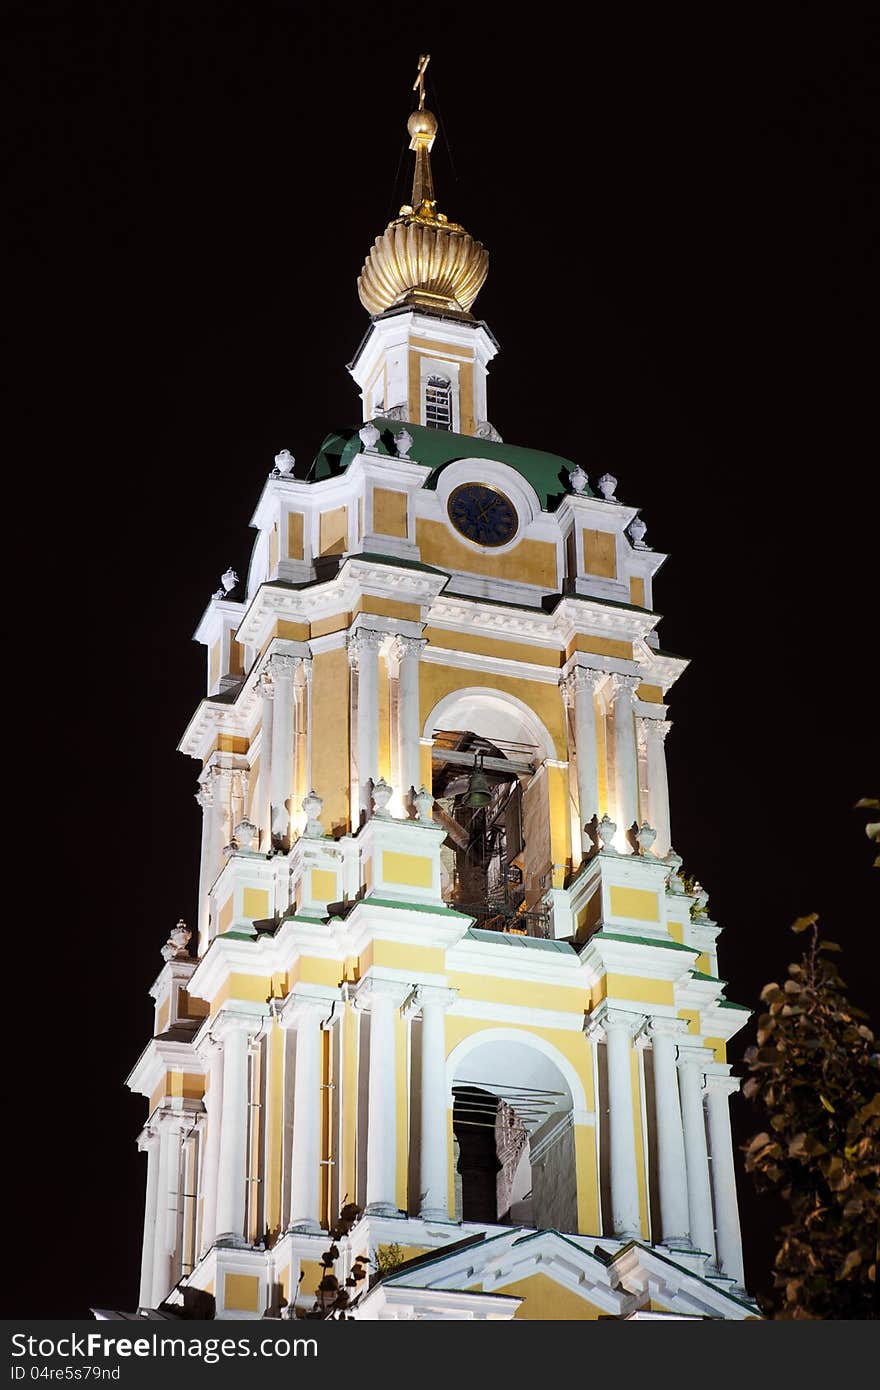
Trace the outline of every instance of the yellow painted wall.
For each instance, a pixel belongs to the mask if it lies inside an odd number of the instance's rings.
[[[609,890],[610,910],[612,915],[656,923],[660,921],[660,906],[657,892],[618,885],[612,885]]]
[[[319,901],[331,902],[336,900],[337,892],[337,874],[331,870],[324,870],[313,868],[311,872],[311,888],[312,896]]]
[[[602,1315],[602,1310],[584,1298],[555,1281],[551,1276],[538,1272],[523,1279],[494,1287],[492,1292],[524,1299],[513,1317],[519,1320],[595,1320]]]
[[[304,555],[303,537],[304,533],[304,518],[302,513],[290,512],[288,516],[287,537],[288,557],[294,559],[302,559]]]
[[[461,993],[459,1003],[464,1006],[469,999],[524,1007],[539,1008],[567,1012],[585,1013],[589,998],[587,990],[544,983],[540,984],[526,979],[506,979],[497,976],[451,971],[448,976],[450,987],[459,989]]]
[[[224,902],[219,911],[217,923],[217,931],[221,934],[228,930],[232,920],[233,912],[233,900],[231,895]]]
[[[224,1306],[232,1309],[253,1312],[259,1312],[259,1292],[260,1280],[257,1275],[251,1275],[227,1272],[224,1277],[224,1293],[223,1300]]]
[[[342,1135],[341,1170],[339,1190],[343,1200],[354,1201],[356,1192],[356,1152],[358,1032],[359,1016],[352,1004],[347,1003],[344,1010],[342,1044]]]
[[[667,981],[613,973],[608,973],[604,978],[605,993],[611,997],[635,1000],[646,1003],[674,1005],[674,988],[671,981]]]
[[[340,554],[348,547],[348,509],[345,505],[321,513],[319,528],[319,555]]]
[[[644,1239],[648,1239],[650,1230],[649,1219],[646,1166],[641,1110],[641,1079],[639,1065],[639,1056],[637,1050],[633,1047],[630,1054],[634,1134],[641,1234]]]
[[[430,857],[413,855],[385,850],[382,854],[382,876],[385,881],[413,887],[430,888],[433,880],[433,862]]]
[[[588,633],[577,633],[566,646],[566,658],[579,651],[602,656],[606,656],[628,660],[633,659],[632,643],[624,640]]]
[[[554,650],[525,643],[489,638],[480,633],[460,632],[428,626],[423,634],[433,646],[514,661],[526,662],[555,668],[561,665],[561,650]]]
[[[416,538],[422,562],[444,569],[449,569],[530,583],[552,590],[557,588],[557,563],[556,546],[551,542],[524,539],[510,550],[498,555],[482,554],[457,540],[450,527],[443,522],[424,518],[416,518]]]
[[[362,613],[373,615],[397,618],[408,621],[419,621],[421,617],[421,609],[420,605],[372,595],[367,595],[358,599],[352,611],[352,617]]]
[[[551,856],[553,867],[553,887],[564,887],[571,864],[571,818],[569,812],[569,775],[567,767],[549,766],[547,770],[549,802]]]
[[[347,630],[350,625],[351,619],[351,613],[346,611],[338,614],[330,615],[312,622],[310,626],[310,636],[315,638],[343,630]]]
[[[267,890],[250,887],[244,887],[242,896],[244,916],[253,920],[264,920],[270,916],[269,901],[269,894]]]
[[[630,601],[632,605],[643,607],[645,606],[645,582],[643,578],[632,576],[629,581],[630,595]]]
[[[583,532],[584,572],[606,578],[616,578],[616,538],[613,532],[584,528]]]
[[[404,538],[407,534],[407,493],[380,487],[373,490],[373,530],[380,534]]]
[[[664,698],[662,687],[656,685],[641,683],[637,689],[637,697],[644,702],[663,704]]]
[[[595,1129],[592,1125],[576,1124],[573,1131],[574,1139],[577,1191],[578,1231],[582,1233],[599,1233],[599,1181]]]
[[[682,1008],[678,1010],[678,1017],[688,1020],[688,1033],[696,1035],[700,1034],[700,1011]]]
[[[360,955],[359,962],[359,975],[363,975],[371,963],[388,969],[409,970],[427,973],[443,973],[445,966],[445,950],[441,947],[429,947],[391,941],[376,938],[369,949]]]
[[[321,820],[327,829],[343,833],[348,825],[349,786],[349,667],[347,651],[342,647],[331,651],[317,654],[313,657],[313,686],[312,703],[314,726],[312,745],[313,784],[325,801]]]

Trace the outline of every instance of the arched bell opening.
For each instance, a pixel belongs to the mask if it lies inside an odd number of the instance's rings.
[[[455,1216],[463,1221],[489,1225],[504,1224],[577,1230],[577,1184],[572,1125],[573,1105],[571,1091],[562,1073],[546,1054],[522,1042],[498,1041],[476,1046],[461,1063],[462,1076],[455,1079],[452,1087],[453,1109]]]

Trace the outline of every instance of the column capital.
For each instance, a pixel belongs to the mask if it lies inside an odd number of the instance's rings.
[[[706,1072],[706,1087],[708,1095],[723,1095],[727,1097],[740,1091],[742,1083],[742,1077],[721,1073]]]
[[[213,1022],[210,1031],[212,1041],[224,1043],[234,1034],[244,1034],[248,1041],[262,1030],[266,1020],[266,1015],[262,1012],[251,1014],[237,1013],[222,1009]]]
[[[347,635],[346,642],[350,664],[356,669],[359,658],[368,651],[373,650],[378,652],[382,644],[387,638],[387,633],[379,630],[364,628],[358,628]]]
[[[568,669],[561,677],[560,682],[564,689],[569,689],[572,693],[577,690],[588,690],[595,693],[608,677],[608,672],[597,668],[575,664]]]
[[[276,652],[270,655],[266,664],[266,669],[275,681],[288,680],[293,681],[298,664],[302,661],[301,657]]]
[[[614,672],[610,678],[612,700],[625,699],[631,701],[636,698],[636,693],[641,681],[640,676],[624,675]]]
[[[634,1039],[646,1025],[647,1019],[645,1015],[617,1009],[609,1009],[601,1004],[598,1010],[585,1020],[584,1033],[592,1040],[601,1040],[611,1030],[624,1030]]]
[[[680,1038],[688,1033],[688,1020],[670,1017],[659,1016],[648,1019],[646,1030],[648,1037],[661,1036],[666,1036],[674,1038]]]
[[[672,721],[639,715],[637,719],[637,726],[645,738],[652,737],[664,741],[672,726]]]
[[[318,986],[300,986],[293,989],[276,1013],[276,1018],[283,1029],[297,1029],[305,1023],[310,1023],[319,1026],[328,1021],[332,1014],[335,1005],[341,998],[341,990],[337,988]]]
[[[313,658],[309,656],[300,659],[300,669],[304,685],[308,686],[312,683],[313,675]]]
[[[212,779],[207,779],[199,784],[198,788],[195,794],[195,799],[203,811],[214,804],[214,788]]]
[[[414,1014],[423,1013],[424,1009],[434,1007],[446,1010],[454,1004],[459,994],[459,989],[419,984],[412,992],[409,998],[407,1012]]]
[[[409,657],[420,658],[422,649],[427,645],[427,639],[400,634],[393,634],[388,641],[388,650],[393,659],[399,662]]]
[[[393,980],[384,979],[380,977],[367,976],[355,984],[348,987],[348,996],[356,1008],[362,1010],[371,1010],[377,1000],[390,1000],[392,1007],[399,1008],[410,995],[412,987],[408,984]]]
[[[699,1046],[690,1047],[684,1046],[679,1046],[678,1053],[678,1064],[681,1069],[698,1070],[705,1073],[707,1068],[714,1060],[714,1052],[710,1049]]]
[[[268,663],[261,673],[258,682],[260,696],[271,700],[274,695],[274,685],[271,672]]]

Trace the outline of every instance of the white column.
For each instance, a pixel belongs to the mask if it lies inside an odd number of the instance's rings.
[[[174,1282],[173,1271],[174,1237],[176,1230],[176,1203],[179,1144],[179,1127],[177,1118],[169,1114],[161,1114],[156,1117],[156,1128],[158,1136],[157,1192],[152,1269],[152,1291],[149,1306],[157,1308],[170,1292]]]
[[[282,1027],[296,1029],[296,1046],[294,1076],[291,1173],[288,1230],[320,1231],[321,1159],[321,1026],[328,1014],[327,1000],[294,993],[281,1017]]]
[[[426,1220],[449,1221],[447,1115],[449,1099],[446,1078],[445,1012],[457,996],[458,991],[428,986],[419,986],[417,996],[422,1015],[421,1061],[420,1164],[420,1216]]]
[[[282,654],[274,654],[269,661],[274,687],[274,708],[272,728],[271,812],[273,845],[285,849],[289,843],[290,816],[293,793],[294,757],[294,681],[296,658]]]
[[[159,1176],[159,1142],[154,1130],[146,1129],[139,1141],[139,1148],[147,1153],[148,1162],[146,1188],[139,1301],[139,1307],[147,1308],[151,1306],[153,1290],[153,1276]]]
[[[639,821],[637,752],[633,705],[639,677],[615,675],[612,678],[614,725],[615,780],[617,803],[617,822],[621,835],[626,835],[633,823]]]
[[[649,821],[658,834],[652,852],[658,857],[664,857],[671,849],[671,833],[668,782],[665,749],[665,738],[672,725],[669,721],[645,718],[639,721],[645,736],[649,807]]]
[[[204,1095],[207,1113],[207,1130],[203,1155],[201,1182],[202,1204],[200,1247],[201,1254],[207,1252],[213,1245],[216,1233],[218,1167],[219,1163],[223,1081],[223,1051],[220,1043],[208,1042],[207,1062],[209,1073],[209,1084]]]
[[[304,736],[302,742],[302,780],[300,784],[301,796],[307,796],[312,787],[312,696],[313,662],[312,657],[302,659],[301,668],[303,683],[303,702]]]
[[[357,672],[357,693],[353,708],[356,735],[354,748],[357,797],[352,796],[353,822],[359,821],[358,810],[366,819],[370,819],[372,802],[372,783],[378,780],[378,669],[379,649],[383,636],[381,632],[360,628],[348,638],[349,659],[353,670]]]
[[[583,827],[599,812],[598,785],[598,754],[594,694],[605,677],[605,673],[591,668],[575,666],[565,678],[563,688],[573,709],[577,784],[582,848],[588,850],[592,842]]]
[[[222,1040],[224,1053],[223,1064],[222,1111],[218,1165],[215,1240],[227,1244],[244,1244],[244,1228],[246,1208],[246,1170],[248,1127],[248,1054],[249,1034],[254,1031],[254,1020],[224,1014],[214,1026],[212,1034]]]
[[[715,1244],[705,1119],[702,1100],[706,1059],[702,1051],[679,1049],[679,1070],[688,1190],[690,1239],[696,1249],[708,1255],[711,1263],[715,1264]]]
[[[663,1243],[680,1247],[688,1244],[689,1218],[685,1152],[676,1060],[676,1036],[688,1029],[685,1020],[656,1018],[650,1026],[653,1056],[653,1073],[658,1147],[659,1185],[662,1237]]]
[[[729,1110],[729,1095],[739,1090],[740,1082],[736,1077],[708,1074],[706,1102],[708,1114],[712,1185],[713,1190],[719,1266],[722,1273],[733,1279],[739,1288],[744,1288],[744,1273]]]
[[[260,678],[261,718],[260,766],[257,815],[253,818],[258,821],[260,829],[260,846],[264,853],[270,852],[272,845],[272,787],[273,707],[274,688],[270,673],[266,669]]]
[[[395,1014],[408,992],[407,987],[391,981],[375,980],[368,977],[357,991],[356,1000],[360,1007],[368,1007],[370,1013],[367,1154],[366,1215],[397,1215],[399,1211],[396,1198],[396,1146],[397,1132],[396,1113],[397,1063],[395,1041]]]
[[[419,703],[419,664],[421,652],[426,643],[424,639],[398,635],[393,641],[393,651],[398,664],[398,726],[397,731],[399,776],[401,797],[405,807],[409,807],[412,790],[418,791],[420,784],[420,741],[421,727]]]
[[[604,1017],[607,1052],[609,1093],[610,1168],[613,1234],[621,1239],[640,1238],[641,1232],[635,1142],[635,1127],[631,1061],[633,1036],[645,1022],[642,1016],[610,1010]]]
[[[200,955],[206,949],[209,939],[210,913],[210,889],[217,872],[217,866],[212,867],[211,859],[213,847],[213,825],[214,779],[209,771],[205,780],[200,783],[195,797],[202,810],[198,913],[198,947]]]

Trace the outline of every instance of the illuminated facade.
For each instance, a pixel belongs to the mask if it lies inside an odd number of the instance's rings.
[[[363,1250],[388,1269],[360,1295],[353,1315],[364,1318],[748,1318],[756,1311],[744,1292],[728,1101],[737,1088],[725,1052],[748,1012],[725,998],[715,956],[719,929],[672,848],[665,757],[667,693],[687,663],[661,650],[651,590],[664,556],[647,545],[638,509],[620,502],[609,474],[592,485],[580,463],[503,442],[489,421],[487,371],[498,345],[470,310],[488,270],[486,250],[436,209],[429,157],[437,125],[421,97],[408,125],[416,164],[412,201],[373,246],[358,285],[371,322],[350,369],[362,397],[364,426],[328,435],[305,479],[282,450],[256,504],[254,553],[243,599],[227,575],[195,633],[207,650],[207,690],[179,746],[200,763],[201,861],[194,956],[183,923],[171,935],[154,988],[155,1032],[128,1081],[149,1103],[141,1308],[174,1307],[211,1294],[219,1317],[291,1316],[312,1307],[328,1228],[347,1201],[363,1213],[340,1247],[340,1277]]]

